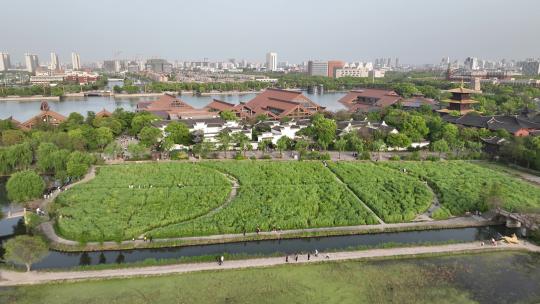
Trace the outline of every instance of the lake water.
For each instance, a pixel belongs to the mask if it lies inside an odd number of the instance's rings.
[[[72,112],[77,112],[85,115],[89,111],[99,112],[104,108],[111,112],[118,108],[122,108],[129,111],[134,111],[138,102],[155,100],[159,97],[141,97],[127,98],[97,97],[75,98],[71,97],[58,101],[48,101],[50,109],[66,116]],[[0,101],[0,119],[4,119],[11,116],[20,121],[24,121],[36,115],[40,110],[41,101],[37,100],[33,101]],[[214,98],[237,104],[240,102],[246,102],[252,99],[257,94],[240,94],[205,96],[200,96],[186,95],[180,96],[181,99],[196,108],[202,108],[211,102]],[[315,102],[333,111],[345,108],[337,101],[346,94],[344,93],[309,94],[304,92],[306,96]]]

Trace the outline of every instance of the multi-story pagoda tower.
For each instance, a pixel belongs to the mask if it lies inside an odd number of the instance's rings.
[[[469,89],[463,87],[463,82],[460,88],[448,90],[452,95],[450,99],[443,100],[441,101],[448,104],[448,108],[437,111],[441,113],[446,113],[457,112],[461,115],[464,115],[470,112],[476,111],[471,107],[479,102],[474,100],[471,97],[472,94],[480,94],[483,92]]]

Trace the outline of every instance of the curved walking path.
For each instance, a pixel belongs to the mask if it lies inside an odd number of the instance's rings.
[[[433,213],[437,211],[437,210],[441,208],[440,202],[437,194],[429,184],[428,182],[425,182],[425,185],[432,194],[433,196],[433,201],[429,208],[423,213],[418,215],[414,220],[415,221],[431,221],[435,220],[432,217]]]
[[[225,202],[221,205],[213,209],[206,213],[199,216],[186,221],[179,222],[148,230],[139,236],[140,239],[144,238],[145,235],[159,229],[165,228],[170,226],[183,224],[187,224],[200,219],[211,216],[222,210],[222,209],[226,207],[236,198],[238,190],[240,187],[238,180],[233,176],[223,172],[216,170],[223,175],[232,183],[232,187],[228,197]]]
[[[178,264],[174,265],[145,267],[89,271],[40,272],[36,271],[26,272],[0,271],[0,286],[9,286],[35,284],[57,281],[94,279],[161,275],[225,269],[237,269],[255,267],[266,267],[286,264],[284,257],[267,258],[225,261],[221,266],[214,262]],[[540,252],[540,247],[526,242],[514,245],[504,244],[496,246],[486,245],[482,247],[479,242],[467,243],[433,246],[406,247],[398,248],[376,249],[359,251],[328,253],[320,253],[318,257],[313,256],[309,261],[305,255],[301,255],[298,262],[292,262],[288,264],[301,264],[331,261],[353,260],[373,258],[399,256],[404,257],[425,254],[440,254],[466,252],[491,252],[497,250],[524,250],[534,252]]]

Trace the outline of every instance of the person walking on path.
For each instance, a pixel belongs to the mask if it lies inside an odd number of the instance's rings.
[[[285,259],[286,263],[290,262],[289,261],[289,258],[287,254]]]
[[[314,252],[315,257],[318,257],[319,252],[317,251],[319,250],[315,249],[315,254]]]
[[[220,265],[224,263],[224,257],[223,254],[220,258]]]
[[[295,257],[295,261],[298,262],[298,254],[296,254]]]
[[[310,253],[308,253],[307,255],[307,259],[309,262],[310,258]]]

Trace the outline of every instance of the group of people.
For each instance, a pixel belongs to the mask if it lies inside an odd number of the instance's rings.
[[[294,261],[297,263],[301,254],[302,253],[296,253],[292,256],[294,256]],[[316,248],[313,253],[314,258],[315,257],[319,257],[319,252]],[[307,260],[310,262],[312,253],[310,252],[308,252],[306,256]],[[285,258],[285,262],[288,263],[289,261],[289,255],[286,255]],[[325,259],[329,259],[330,257],[327,253],[325,256]]]

